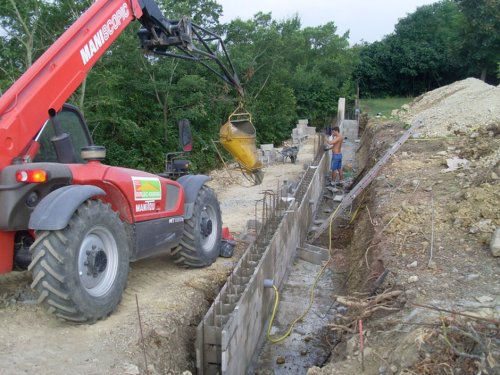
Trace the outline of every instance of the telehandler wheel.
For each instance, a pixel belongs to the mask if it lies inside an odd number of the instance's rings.
[[[107,317],[115,308],[120,301],[128,277],[129,261],[129,247],[124,225],[115,212],[107,205],[95,200],[88,200],[77,209],[66,228],[55,231],[37,231],[36,240],[31,247],[33,259],[28,269],[32,272],[33,280],[31,287],[39,292],[38,302],[44,304],[50,312],[63,319],[81,323],[92,323],[99,319]]]
[[[222,226],[221,214],[219,204],[216,196],[212,189],[202,185],[194,204],[194,209],[192,217],[184,222],[184,227],[183,236],[180,245],[175,248],[171,253],[174,258],[174,262],[187,267],[201,267],[211,265],[216,259],[220,253]]]

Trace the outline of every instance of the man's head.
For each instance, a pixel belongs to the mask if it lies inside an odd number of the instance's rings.
[[[340,130],[338,126],[336,126],[332,128],[332,132],[334,135],[338,135],[340,132]]]

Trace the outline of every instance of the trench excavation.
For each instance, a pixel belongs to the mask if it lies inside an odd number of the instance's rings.
[[[244,373],[250,362],[260,337],[258,333],[262,331],[267,320],[266,308],[272,301],[272,295],[262,290],[263,279],[273,276],[278,286],[286,275],[294,254],[294,251],[286,251],[283,255],[282,249],[295,249],[298,243],[304,240],[306,233],[301,233],[300,228],[302,221],[310,222],[315,209],[314,204],[321,192],[321,186],[318,181],[326,165],[324,155],[318,143],[317,155],[302,178],[297,187],[285,182],[279,186],[277,192],[265,192],[262,200],[256,203],[256,236],[240,260],[197,330],[196,351],[198,373]],[[286,234],[282,236],[276,235],[282,232]]]
[[[373,166],[365,166],[366,161],[362,160],[358,169],[355,153],[360,147],[357,122],[345,120],[342,124],[346,139],[343,150],[351,170],[362,170],[356,178],[352,176],[347,186],[333,187],[328,183],[329,155],[318,144],[316,156],[296,189],[284,184],[274,193],[266,192],[262,201],[256,203],[256,239],[248,248],[197,329],[196,346],[196,363],[198,374],[251,374],[262,371],[276,374],[299,373],[313,366],[320,366],[329,358],[331,345],[336,340],[325,327],[343,307],[335,303],[333,297],[361,279],[362,275],[353,275],[349,273],[350,254],[345,251],[351,247],[353,228],[350,224],[358,213],[357,206],[362,201],[367,188],[382,167],[409,137],[413,134],[420,124],[415,123],[399,138]],[[269,286],[282,291],[283,295],[277,310],[272,307],[277,296]],[[266,334],[272,316],[275,323]],[[297,323],[297,327],[289,327],[292,322]],[[261,206],[260,221],[257,213]]]

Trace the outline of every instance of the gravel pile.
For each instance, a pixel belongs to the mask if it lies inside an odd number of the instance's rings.
[[[496,124],[500,124],[500,87],[489,85],[480,80],[473,78],[469,78],[429,92],[416,98],[413,102],[408,105],[403,106],[397,114],[402,121],[409,123],[421,120],[423,124],[418,131],[423,137],[433,137],[457,134],[469,134],[483,128]]]

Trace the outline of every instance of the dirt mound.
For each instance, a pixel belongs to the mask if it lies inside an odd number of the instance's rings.
[[[402,107],[398,114],[399,118],[404,122],[411,123],[422,120],[422,126],[419,131],[424,137],[440,137],[455,134],[469,134],[486,127],[500,123],[500,87],[489,85],[475,78],[469,78],[429,92],[418,97],[411,103]]]

